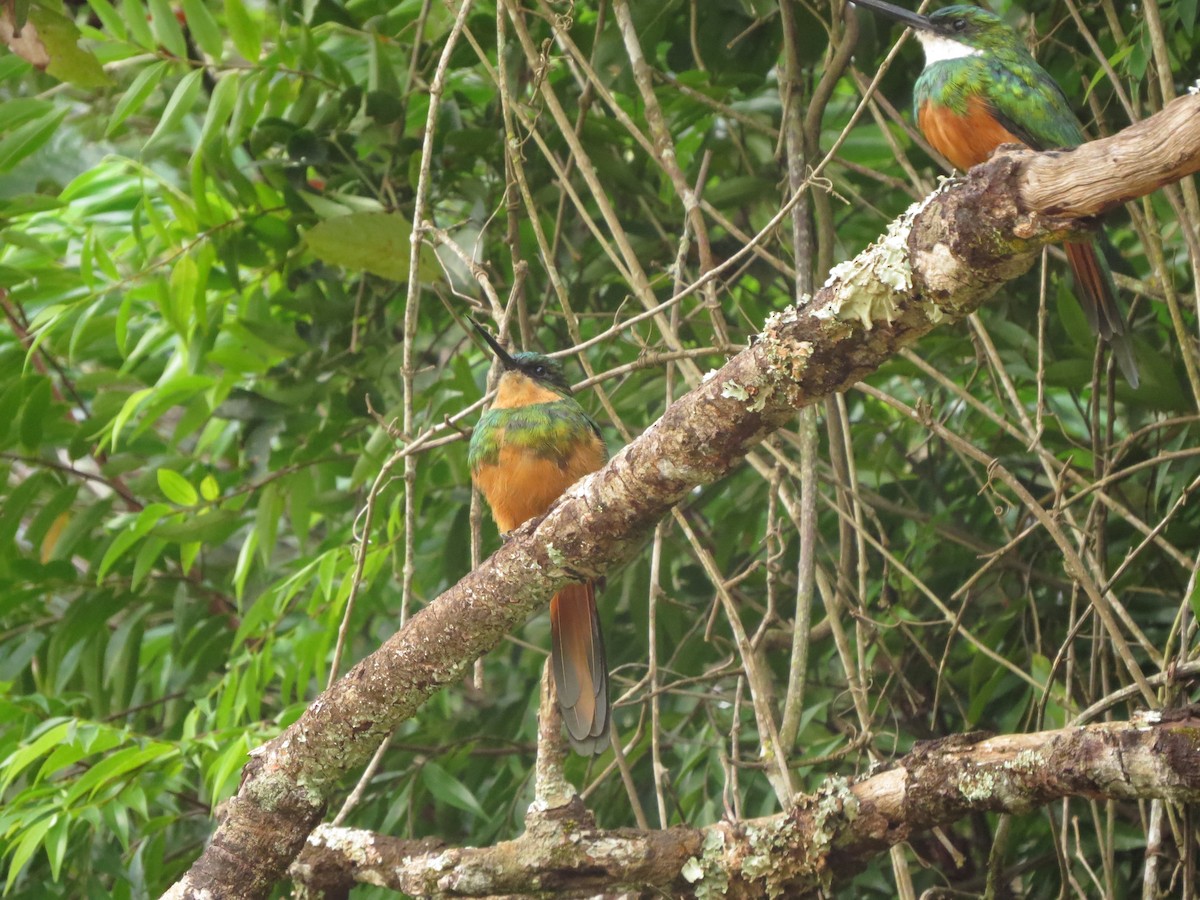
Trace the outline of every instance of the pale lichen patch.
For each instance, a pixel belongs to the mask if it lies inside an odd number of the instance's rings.
[[[751,853],[744,857],[741,863],[742,872],[748,879],[755,880],[766,879],[776,866],[774,855],[775,843],[774,836],[769,829],[753,827],[747,830],[747,841],[751,849]]]
[[[266,772],[246,782],[245,790],[249,797],[266,811],[270,812],[280,808],[284,802],[294,800],[296,792],[301,792],[303,802],[314,808],[319,807],[323,802],[323,796],[320,785],[311,783],[308,779],[299,779],[294,783],[279,770]]]
[[[794,381],[799,381],[815,349],[812,341],[778,337],[766,346],[766,361],[772,371],[780,374],[784,377]]]
[[[768,381],[761,384],[749,384],[744,386],[730,379],[722,388],[721,397],[742,401],[749,401],[749,410],[759,412],[764,409],[767,401],[773,393],[773,388]]]
[[[773,393],[775,389],[768,383],[766,383],[755,392],[755,400],[750,404],[749,409],[754,412],[760,412],[765,408],[767,401]]]
[[[681,869],[681,873],[687,881],[695,886],[694,892],[698,900],[707,900],[724,897],[729,888],[729,878],[724,858],[725,835],[719,828],[713,828],[705,835],[700,857],[690,857]]]
[[[936,193],[911,207],[902,216],[892,222],[884,236],[857,256],[832,267],[824,288],[834,288],[830,301],[812,311],[815,318],[845,321],[856,320],[869,330],[881,319],[891,324],[898,310],[895,296],[912,291],[912,268],[909,260],[908,241],[913,222]]]
[[[764,322],[763,335],[775,330],[782,325],[788,325],[797,321],[799,317],[798,307],[794,305],[790,305],[782,309],[771,313]]]
[[[1135,712],[1131,717],[1131,721],[1140,731],[1148,731],[1154,725],[1161,723],[1162,719],[1161,711],[1156,710],[1140,710]]]
[[[1031,773],[1039,769],[1047,763],[1044,754],[1036,749],[1027,749],[1017,753],[1011,762],[1007,763],[1006,767],[1015,771]]]
[[[1034,775],[1048,764],[1044,754],[1036,749],[1027,749],[1019,752],[1001,764],[999,770],[991,768],[969,768],[958,776],[956,786],[964,798],[974,803],[982,803],[997,799],[1004,800],[1011,811],[1021,811],[1033,808],[1024,791],[1014,789],[1015,783]]]
[[[857,817],[859,810],[859,800],[852,790],[851,782],[845,778],[832,778],[823,785],[816,801],[813,834],[814,846],[827,849],[844,823],[853,821]]]
[[[369,866],[378,864],[382,859],[375,845],[374,834],[368,830],[347,828],[334,830],[320,829],[309,837],[309,842],[319,845],[323,843],[360,866]]]
[[[742,401],[748,400],[750,396],[746,389],[733,380],[729,380],[722,388],[721,395],[724,398]]]
[[[967,771],[959,777],[957,786],[959,791],[966,800],[973,802],[981,802],[995,796],[998,785],[995,776],[992,772],[986,770],[982,771]]]

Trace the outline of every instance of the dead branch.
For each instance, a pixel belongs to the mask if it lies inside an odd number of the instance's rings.
[[[1142,196],[1200,170],[1200,94],[1189,94],[1175,99],[1156,115],[1135,124],[1113,136],[1084,144],[1074,149],[1035,154],[1025,150],[1013,155],[1022,160],[1018,177],[1018,192],[1027,208],[1055,216],[1082,218],[1100,215],[1128,200]]]

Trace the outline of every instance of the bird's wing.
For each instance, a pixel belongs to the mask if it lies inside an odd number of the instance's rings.
[[[607,456],[607,450],[606,443],[598,423],[590,416],[589,417],[585,412],[584,415],[591,430],[600,441],[603,446],[605,446],[605,453]]]
[[[1030,58],[1017,69],[997,63],[992,72],[993,89],[986,98],[997,120],[1032,149],[1039,151],[1077,146],[1085,141],[1085,137],[1077,119],[1061,89],[1049,74]]]

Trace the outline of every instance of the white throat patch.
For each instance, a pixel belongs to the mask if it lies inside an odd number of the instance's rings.
[[[915,35],[922,45],[927,66],[938,62],[975,56],[983,56],[983,51],[947,37],[916,30]]]

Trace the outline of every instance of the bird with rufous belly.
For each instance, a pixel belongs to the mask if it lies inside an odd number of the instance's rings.
[[[995,14],[977,7],[958,5],[942,8],[927,16],[914,13],[882,0],[854,0],[856,4],[911,27],[925,52],[925,67],[914,86],[914,107],[918,126],[933,147],[962,172],[986,161],[1001,143],[1021,144],[1038,151],[1079,146],[1086,138],[1059,85],[1033,58],[1017,33]],[[1140,382],[1124,317],[1116,301],[1116,289],[1110,268],[1093,240],[1073,241],[1064,245],[1080,299],[1092,330],[1108,342],[1127,381],[1136,388]]]
[[[532,518],[543,515],[570,485],[604,465],[608,455],[599,428],[573,396],[557,360],[530,352],[509,354],[487,331],[475,325],[504,368],[494,400],[472,433],[468,455],[472,478],[486,500],[502,535]],[[559,709],[573,747],[585,756],[602,752],[609,742],[609,710],[605,648],[595,600],[595,583],[591,581],[564,586],[551,600],[552,666]]]

